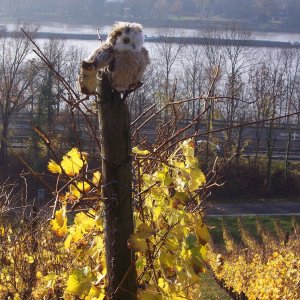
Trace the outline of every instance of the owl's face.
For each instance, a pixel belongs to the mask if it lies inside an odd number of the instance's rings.
[[[134,23],[120,23],[122,22],[118,23],[118,34],[116,35],[114,45],[114,49],[121,51],[125,51],[140,52],[142,48],[144,40],[144,35],[142,31],[142,27],[140,24]]]

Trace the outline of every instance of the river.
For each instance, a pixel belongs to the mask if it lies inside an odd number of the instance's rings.
[[[67,44],[74,45],[81,47],[89,52],[98,46],[99,42],[97,39],[97,34],[96,29],[91,26],[87,25],[74,25],[59,23],[45,23],[41,24],[37,24],[40,32],[68,33],[95,34],[95,40],[88,41],[78,40],[68,40]],[[256,40],[276,41],[285,42],[300,42],[300,33],[274,32],[266,32],[252,31],[251,34],[251,39]],[[144,29],[145,35],[150,36],[155,36],[162,35],[169,31],[170,35],[177,36],[183,36],[187,37],[198,36],[202,36],[205,34],[205,30],[191,29],[183,29],[173,28],[169,29],[163,28],[156,28],[146,27]],[[100,33],[107,34],[111,30],[111,26],[107,25],[99,27]],[[14,24],[9,23],[4,25],[6,25],[8,30],[13,30]],[[43,44],[43,41],[40,41],[39,44]]]
[[[58,23],[46,23],[39,25],[39,31],[44,32],[67,33],[72,33],[95,34],[95,40],[96,38],[96,29],[91,26],[87,25],[74,25]],[[254,31],[250,33],[252,39],[261,40],[275,41],[290,42],[300,42],[300,33],[274,32],[264,32]],[[176,35],[177,34],[181,35],[186,36],[204,35],[205,30],[191,29],[183,29],[173,28],[169,29],[163,28],[157,28],[146,27],[144,30],[145,34],[149,36],[154,36],[159,35],[169,30]],[[101,32],[107,34],[111,30],[111,26],[108,25],[99,27]],[[14,26],[13,24],[7,24],[8,30],[12,30]]]

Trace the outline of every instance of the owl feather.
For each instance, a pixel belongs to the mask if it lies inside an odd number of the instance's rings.
[[[105,42],[100,44],[99,48],[93,51],[87,59],[81,62],[80,69],[79,85],[82,93],[89,95],[95,94],[97,83],[97,72],[107,70],[111,87],[119,92],[124,92],[130,90],[139,85],[146,68],[150,63],[148,52],[143,46],[144,39],[141,25],[136,23],[117,22],[113,27]]]

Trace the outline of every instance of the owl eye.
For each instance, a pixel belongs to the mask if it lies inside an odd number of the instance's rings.
[[[124,37],[126,38],[123,38],[123,43],[125,44],[129,44],[130,43],[130,39],[128,37]]]

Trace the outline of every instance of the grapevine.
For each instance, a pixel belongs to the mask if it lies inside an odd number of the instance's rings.
[[[205,187],[206,179],[200,168],[194,152],[194,144],[192,140],[185,140],[165,160],[152,160],[149,151],[133,148],[135,179],[133,186],[134,194],[134,210],[135,232],[128,241],[128,246],[135,251],[135,263],[138,274],[137,282],[139,299],[186,299],[199,288],[199,273],[206,271],[206,244],[211,239],[200,212],[201,202],[200,191]],[[48,164],[49,171],[57,176],[56,210],[49,226],[50,231],[43,227],[38,250],[31,254],[27,249],[21,251],[29,254],[24,259],[27,265],[36,264],[35,282],[31,295],[35,299],[76,299],[95,300],[104,299],[106,294],[106,273],[103,211],[105,199],[101,199],[101,170],[89,170],[87,155],[74,147],[59,161],[51,160]],[[19,282],[17,294],[11,285],[7,284],[0,291],[0,296],[9,294],[21,295],[25,283]],[[1,282],[8,282],[9,267],[1,271]],[[3,236],[10,237],[3,232]]]
[[[257,220],[257,228],[258,234],[263,241],[262,246],[258,246],[256,241],[245,229],[239,220],[240,231],[243,243],[247,248],[237,245],[231,247],[231,251],[224,253],[219,253],[214,249],[208,250],[208,256],[212,270],[219,281],[224,283],[225,287],[232,290],[238,295],[244,295],[250,300],[263,299],[261,300],[277,299],[296,300],[300,298],[300,292],[299,288],[300,280],[300,265],[299,250],[300,246],[299,239],[294,220],[294,231],[287,241],[277,239],[267,232],[258,218]],[[275,223],[275,231],[281,233],[281,237],[283,232],[277,220]],[[229,244],[226,240],[229,236],[225,234],[225,245]]]

